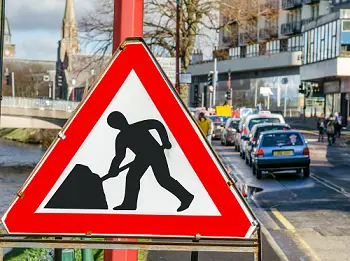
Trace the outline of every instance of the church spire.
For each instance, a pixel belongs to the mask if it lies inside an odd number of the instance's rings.
[[[64,23],[72,25],[77,25],[75,14],[74,0],[66,0],[66,4],[64,16]]]
[[[74,1],[75,0],[66,0],[66,3],[62,27],[61,41],[65,48],[61,48],[61,59],[64,59],[65,52],[69,55],[77,53],[80,51],[80,46],[78,36],[78,28],[75,14]]]

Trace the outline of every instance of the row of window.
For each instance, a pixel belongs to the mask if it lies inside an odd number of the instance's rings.
[[[304,33],[304,64],[306,64],[320,61],[337,57],[340,53],[340,20],[334,21],[311,30]]]

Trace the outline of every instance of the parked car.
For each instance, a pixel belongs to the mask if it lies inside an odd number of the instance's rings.
[[[271,112],[267,111],[261,111],[257,114],[253,114],[246,117],[242,126],[240,148],[239,152],[242,159],[245,159],[245,155],[244,151],[245,145],[249,138],[250,131],[256,124],[269,123],[285,123],[284,117],[282,115],[278,114],[272,114]]]
[[[257,144],[253,150],[253,174],[256,175],[257,179],[262,179],[262,171],[277,172],[289,170],[296,170],[299,174],[302,170],[305,178],[310,176],[310,158],[309,149],[303,136],[300,132],[292,130],[286,131],[278,131],[262,132],[258,140]]]
[[[221,134],[220,136],[221,144],[226,145],[224,146],[230,145],[234,145],[235,143],[235,136],[239,131],[238,127],[240,119],[238,118],[231,118],[227,120],[225,125],[223,129],[221,129]]]
[[[278,124],[272,123],[266,123],[262,124],[256,124],[251,130],[249,135],[249,139],[246,143],[244,151],[246,164],[252,166],[252,151],[256,144],[256,142],[262,132],[271,131],[281,130],[285,131],[291,129],[289,125],[284,123],[276,123]]]
[[[209,118],[213,124],[212,127],[212,138],[213,140],[217,140],[220,139],[221,131],[222,127],[223,129],[227,120],[228,119],[232,117],[223,116],[219,116],[213,115],[211,116],[209,116]]]

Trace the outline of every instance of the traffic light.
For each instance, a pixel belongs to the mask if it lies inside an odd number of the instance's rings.
[[[299,93],[304,94],[305,94],[305,91],[304,86],[305,85],[301,84],[299,86]]]
[[[314,85],[313,88],[313,93],[320,93],[321,89],[320,91],[320,86],[317,84],[318,85]]]
[[[201,99],[199,91],[199,85],[195,85],[194,88],[194,94],[193,105],[194,107],[198,107],[198,106],[201,101]]]
[[[11,86],[11,74],[10,73],[6,75],[6,84],[7,86]]]
[[[212,71],[208,74],[208,86],[213,86],[213,77],[214,75]]]
[[[226,96],[227,100],[231,100],[232,96],[232,89],[228,89],[226,93]]]

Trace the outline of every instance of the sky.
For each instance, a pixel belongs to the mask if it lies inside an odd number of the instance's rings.
[[[65,3],[66,0],[6,0],[6,14],[9,20],[12,37],[12,43],[16,45],[16,58],[27,59],[50,60],[56,60],[57,56],[57,49],[61,31],[61,26],[64,13]],[[95,0],[75,0],[76,15],[78,20],[87,12],[93,8]]]
[[[12,43],[16,45],[16,58],[24,59],[53,60],[57,60],[57,49],[60,38],[62,21],[64,13],[65,5],[66,0],[6,0],[6,14],[9,20],[12,37]],[[211,37],[202,39],[197,39],[195,48],[199,48],[203,50],[205,59],[210,58],[213,44],[211,40],[216,39],[217,35],[212,32],[205,32]],[[75,5],[76,15],[78,22],[85,14],[93,9],[97,0],[75,0]]]

